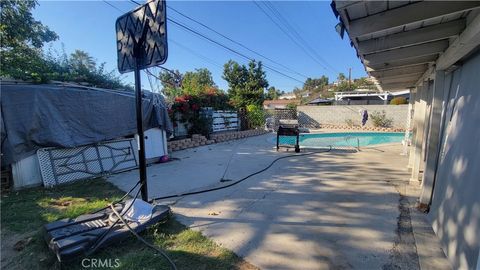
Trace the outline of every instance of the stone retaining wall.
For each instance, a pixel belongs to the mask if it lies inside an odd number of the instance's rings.
[[[269,132],[261,129],[256,129],[254,130],[236,131],[219,133],[210,135],[210,139],[208,139],[204,136],[197,134],[192,135],[192,138],[184,139],[180,140],[170,141],[167,143],[168,151],[169,152],[175,151],[206,145],[238,139],[243,138],[254,136],[261,135],[268,133]]]

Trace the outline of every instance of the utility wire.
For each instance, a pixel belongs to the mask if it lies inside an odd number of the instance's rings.
[[[236,50],[231,48],[196,31],[172,19],[168,18],[167,19],[167,20],[182,28],[187,31],[195,34],[213,43],[226,49],[227,50],[244,58],[251,61],[255,61],[255,59],[251,58],[240,52],[236,51]],[[273,68],[265,64],[264,63],[265,68],[270,70],[283,76],[291,79],[303,84],[304,82],[301,81],[284,73]]]
[[[324,66],[325,65],[321,63],[309,52],[293,37],[291,35],[285,28],[284,30],[284,26],[280,25],[268,12],[255,1],[252,2],[258,7],[262,13],[263,13],[276,25],[278,29],[279,29],[294,43],[308,56],[314,61],[318,63],[323,69],[328,69]]]
[[[102,1],[111,7],[122,13],[123,13],[125,12],[121,10],[117,7],[110,3],[105,0]]]
[[[249,48],[243,44],[225,35],[197,20],[183,13],[172,7],[168,6],[167,7],[181,16],[182,16],[200,25],[213,32],[239,46],[251,52],[280,66],[287,70],[305,78],[309,77],[296,71],[260,53],[256,51]]]
[[[170,38],[170,41],[168,42],[171,42],[175,44],[181,48],[202,59],[218,67],[223,69],[223,65],[203,55],[192,49],[187,47],[176,41]]]
[[[267,1],[263,4],[270,8],[270,9],[279,20],[293,33],[306,48],[328,67],[330,70],[338,73],[338,71],[334,68],[323,58],[318,54],[316,50],[312,48],[308,42],[302,37],[296,29],[282,14],[275,6],[274,4],[269,1]]]
[[[262,2],[272,13],[285,27],[293,36],[295,38],[315,57],[320,61],[325,64],[325,67],[329,68],[331,71],[336,72],[333,67],[316,52],[302,36],[298,32],[279,11],[271,2],[267,1],[266,2]]]
[[[221,43],[194,30],[187,26],[172,19],[168,18],[167,19],[167,20],[176,25],[182,28],[187,31],[192,33],[213,43],[225,49],[246,59],[251,61],[255,61],[255,59],[249,57],[244,54]],[[286,77],[303,84],[304,82],[299,80],[273,68],[266,64],[263,64],[265,68],[270,70],[285,77]],[[137,4],[134,0],[130,0],[130,2]]]
[[[280,25],[277,21],[278,20],[281,22],[279,18],[276,16],[274,16],[278,19],[276,20],[266,11],[269,10],[275,15],[275,13],[264,3],[265,7],[266,8],[264,8],[257,3],[257,1],[253,1],[253,2],[261,12],[265,14],[289,39],[294,43],[308,56],[314,61],[320,65],[323,69],[327,70],[328,68],[325,64],[321,62],[309,51],[304,47],[306,46],[302,44],[288,31],[288,27],[284,25]]]

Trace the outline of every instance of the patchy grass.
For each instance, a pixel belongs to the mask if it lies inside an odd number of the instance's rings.
[[[70,218],[99,209],[120,198],[124,194],[115,187],[102,179],[96,179],[50,189],[36,188],[7,194],[2,196],[1,203],[2,250],[2,269],[83,269],[81,259],[60,265],[53,254],[47,247],[40,229],[43,224],[62,218]],[[177,265],[178,269],[258,269],[243,260],[232,252],[219,246],[198,232],[188,229],[171,217],[166,223],[153,225],[141,234],[146,240],[166,250],[169,255]],[[105,248],[89,258],[111,260],[111,268],[97,268],[101,269],[169,269],[167,262],[160,256],[134,238],[131,237],[117,245]]]
[[[6,229],[13,232],[22,233],[38,230],[42,224],[48,223],[63,218],[72,218],[82,214],[87,213],[100,208],[106,206],[111,202],[120,198],[124,194],[115,187],[102,179],[95,179],[93,180],[79,182],[50,189],[46,189],[41,187],[24,190],[17,192],[12,192],[2,195],[1,200],[1,221],[2,229]]]

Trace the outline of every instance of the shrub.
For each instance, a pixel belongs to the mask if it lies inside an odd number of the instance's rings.
[[[264,126],[265,122],[265,113],[262,108],[258,105],[252,105],[254,104],[250,105],[247,105],[246,109],[247,113],[247,119],[249,128],[255,128]]]
[[[194,118],[190,121],[190,127],[188,131],[190,135],[195,134],[200,134],[204,136],[208,137],[212,131],[211,132],[212,120],[209,118],[205,117],[205,116],[200,114],[198,117]]]
[[[355,126],[354,120],[350,119],[346,119],[345,122],[347,125],[347,126],[351,127]]]
[[[290,103],[286,105],[286,109],[295,110],[297,109],[297,104],[292,102],[293,103]]]
[[[393,121],[393,119],[391,118],[387,118],[386,113],[384,110],[381,112],[376,111],[369,115],[375,127],[389,127],[392,125]]]
[[[404,97],[397,97],[393,98],[390,102],[390,105],[395,105],[408,104],[408,102],[406,98]]]

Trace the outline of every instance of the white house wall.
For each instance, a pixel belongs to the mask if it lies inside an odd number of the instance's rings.
[[[450,88],[450,93],[443,126],[444,130],[441,139],[441,146],[435,178],[432,200],[429,215],[432,225],[442,244],[444,250],[454,269],[477,269],[480,241],[480,121],[480,78],[479,74],[480,66],[480,53],[477,54],[464,62],[463,66],[453,72]]]

